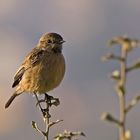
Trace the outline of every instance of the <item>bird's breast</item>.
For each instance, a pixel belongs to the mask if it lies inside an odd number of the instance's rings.
[[[63,78],[65,73],[65,62],[64,58],[62,54],[55,54],[55,53],[43,57],[41,61],[35,66],[27,70],[22,79],[20,84],[24,89],[24,91],[30,92],[34,92],[43,93],[47,92],[55,88],[59,85]]]

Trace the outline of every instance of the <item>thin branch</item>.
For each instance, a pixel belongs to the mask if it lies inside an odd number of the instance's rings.
[[[50,122],[48,126],[51,127],[56,124],[59,124],[57,123],[64,121],[62,120],[58,120],[54,122]]]
[[[35,121],[32,121],[32,124],[31,124],[34,129],[44,136],[47,134],[45,132],[40,130]]]
[[[131,66],[126,69],[126,72],[129,72],[133,70],[140,69],[140,60],[139,60],[136,62]]]
[[[125,111],[127,114],[140,100],[140,96],[137,96],[133,98],[126,108]]]
[[[103,56],[101,60],[104,61],[111,60],[124,61],[124,58],[122,58],[119,56],[117,56],[111,53],[108,53],[110,54],[105,54],[107,55]]]
[[[104,120],[115,124],[120,127],[122,124],[121,122],[110,114],[106,112],[104,112],[101,117],[101,120]]]
[[[121,78],[119,82],[118,83],[118,88],[117,90],[119,98],[120,104],[120,121],[122,124],[120,127],[119,132],[120,130],[120,140],[125,140],[125,123],[126,117],[125,108],[126,100],[125,102],[126,87],[126,73],[127,57],[127,52],[126,47],[122,47],[121,52],[121,57],[124,58],[125,61],[121,61],[120,64],[121,62],[120,72]]]

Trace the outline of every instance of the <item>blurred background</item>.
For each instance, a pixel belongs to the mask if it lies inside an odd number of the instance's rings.
[[[44,128],[40,111],[35,106],[36,102],[32,95],[24,94],[17,98],[6,111],[3,106],[14,90],[11,87],[13,81],[13,77],[17,69],[27,54],[37,43],[41,35],[47,32],[56,32],[62,35],[65,41],[63,52],[66,59],[67,68],[65,77],[61,85],[53,91],[50,94],[60,99],[61,103],[57,108],[55,107],[51,110],[52,120],[62,119],[65,121],[51,128],[50,137],[52,139],[54,135],[65,130],[78,131],[78,130],[82,131],[86,134],[87,138],[80,138],[82,139],[109,140],[118,138],[118,129],[111,124],[101,121],[100,117],[103,111],[111,112],[113,114],[118,118],[119,114],[118,97],[114,90],[114,84],[108,77],[109,73],[118,68],[118,63],[111,62],[103,63],[101,61],[101,57],[110,51],[107,47],[107,41],[115,36],[126,35],[130,37],[140,39],[140,0],[84,0],[41,0],[37,1],[33,0],[0,0],[0,83],[0,139],[3,140],[34,140],[43,139],[41,135],[37,133],[32,129],[30,124],[32,120],[36,121],[42,129]],[[134,140],[139,140],[140,124],[138,123],[140,120],[140,104],[138,104],[129,114],[127,118],[127,128],[133,132]],[[140,71],[138,70],[129,74],[127,85],[128,90],[127,101],[131,100],[133,96],[140,95]],[[135,59],[140,58],[140,49],[136,49],[130,56],[130,64]],[[118,49],[113,50],[119,53]]]

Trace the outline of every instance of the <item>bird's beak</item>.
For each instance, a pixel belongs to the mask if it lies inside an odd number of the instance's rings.
[[[66,41],[63,40],[59,42],[62,44],[66,42]]]

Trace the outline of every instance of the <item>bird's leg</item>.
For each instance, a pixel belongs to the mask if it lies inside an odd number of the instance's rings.
[[[49,113],[49,108],[51,105],[50,106],[51,102],[51,101],[53,97],[48,95],[47,93],[43,94],[45,95],[44,100],[46,104],[46,111],[45,109],[46,113],[46,118],[50,118],[51,116]]]
[[[34,91],[34,94],[36,98],[37,102],[36,107],[38,105],[43,115],[43,117],[45,117],[45,113],[46,114],[44,109],[42,107],[40,103],[43,101],[39,100],[37,95]]]

